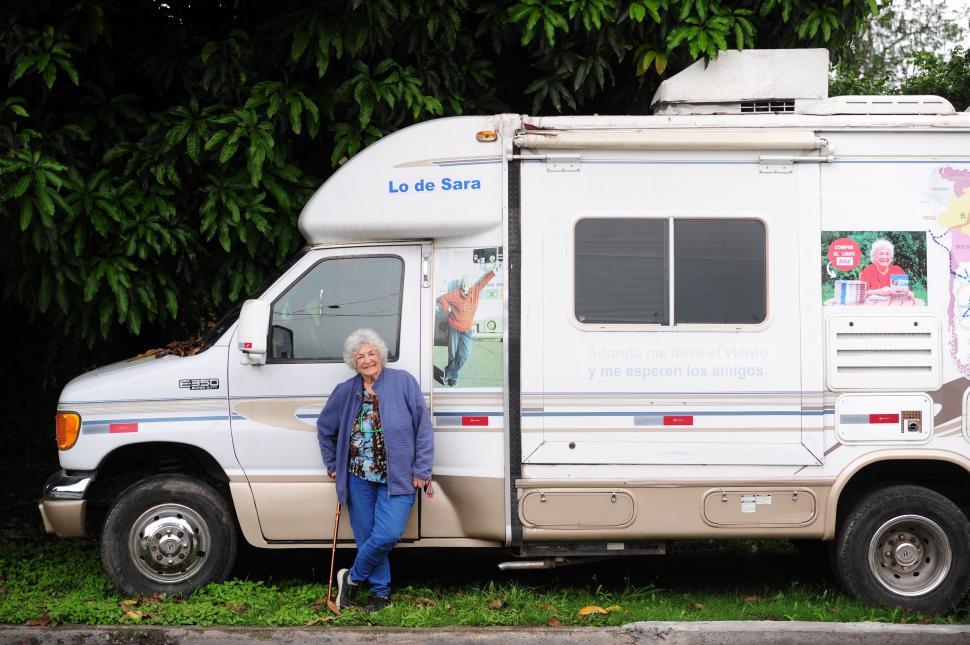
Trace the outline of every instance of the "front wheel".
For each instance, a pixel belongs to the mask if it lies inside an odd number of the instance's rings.
[[[871,604],[892,605],[930,614],[949,611],[963,599],[970,587],[970,521],[952,501],[937,492],[918,486],[900,485],[873,492],[861,500],[846,517],[838,532],[833,560],[842,583],[856,597]]]
[[[224,580],[231,570],[235,559],[237,544],[235,524],[226,500],[210,486],[199,480],[183,475],[156,475],[142,480],[128,488],[114,503],[105,520],[101,543],[101,557],[104,568],[122,593],[131,596],[159,593],[178,595],[188,593],[210,582]]]

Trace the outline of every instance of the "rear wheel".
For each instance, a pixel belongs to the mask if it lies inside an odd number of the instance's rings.
[[[235,524],[226,500],[210,486],[197,479],[182,475],[157,475],[145,479],[131,486],[119,497],[110,510],[105,521],[101,545],[102,563],[108,574],[123,593],[130,596],[157,593],[180,595],[190,592],[210,582],[224,580],[231,570],[235,559],[237,544]]]
[[[964,513],[945,496],[924,487],[902,485],[876,491],[863,498],[846,517],[839,531],[833,555],[835,567],[844,586],[857,597],[869,603],[893,605],[925,613],[947,612],[961,601],[970,587],[970,523]]]

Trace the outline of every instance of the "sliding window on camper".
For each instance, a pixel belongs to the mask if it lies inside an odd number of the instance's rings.
[[[709,324],[758,324],[766,319],[767,286],[766,263],[766,231],[763,221],[754,219],[666,218],[586,218],[578,221],[575,228],[574,314],[582,324],[649,324],[660,325]]]

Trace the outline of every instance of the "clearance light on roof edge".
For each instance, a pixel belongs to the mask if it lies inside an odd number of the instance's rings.
[[[497,140],[497,131],[479,131],[476,135],[477,141],[482,142],[493,142]]]
[[[73,447],[78,439],[81,422],[80,417],[77,413],[71,412],[59,412],[56,416],[56,439],[59,450],[66,451]]]

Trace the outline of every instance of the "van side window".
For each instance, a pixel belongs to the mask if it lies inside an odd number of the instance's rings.
[[[361,328],[374,329],[387,343],[390,361],[397,360],[399,338],[404,267],[402,259],[396,255],[326,259],[315,265],[274,302],[272,309],[269,360],[284,361],[343,361],[343,343],[350,333]]]
[[[674,224],[674,324],[755,324],[763,322],[766,316],[766,230],[762,221],[749,219],[675,219]]]
[[[574,314],[579,322],[589,324],[757,324],[765,321],[767,303],[766,230],[762,221],[753,219],[633,218],[586,218],[578,221],[575,228]],[[668,312],[672,300],[673,316]]]
[[[596,218],[580,220],[575,229],[575,317],[581,322],[593,324],[667,324],[669,319],[667,286],[668,246],[668,221],[663,219]]]

